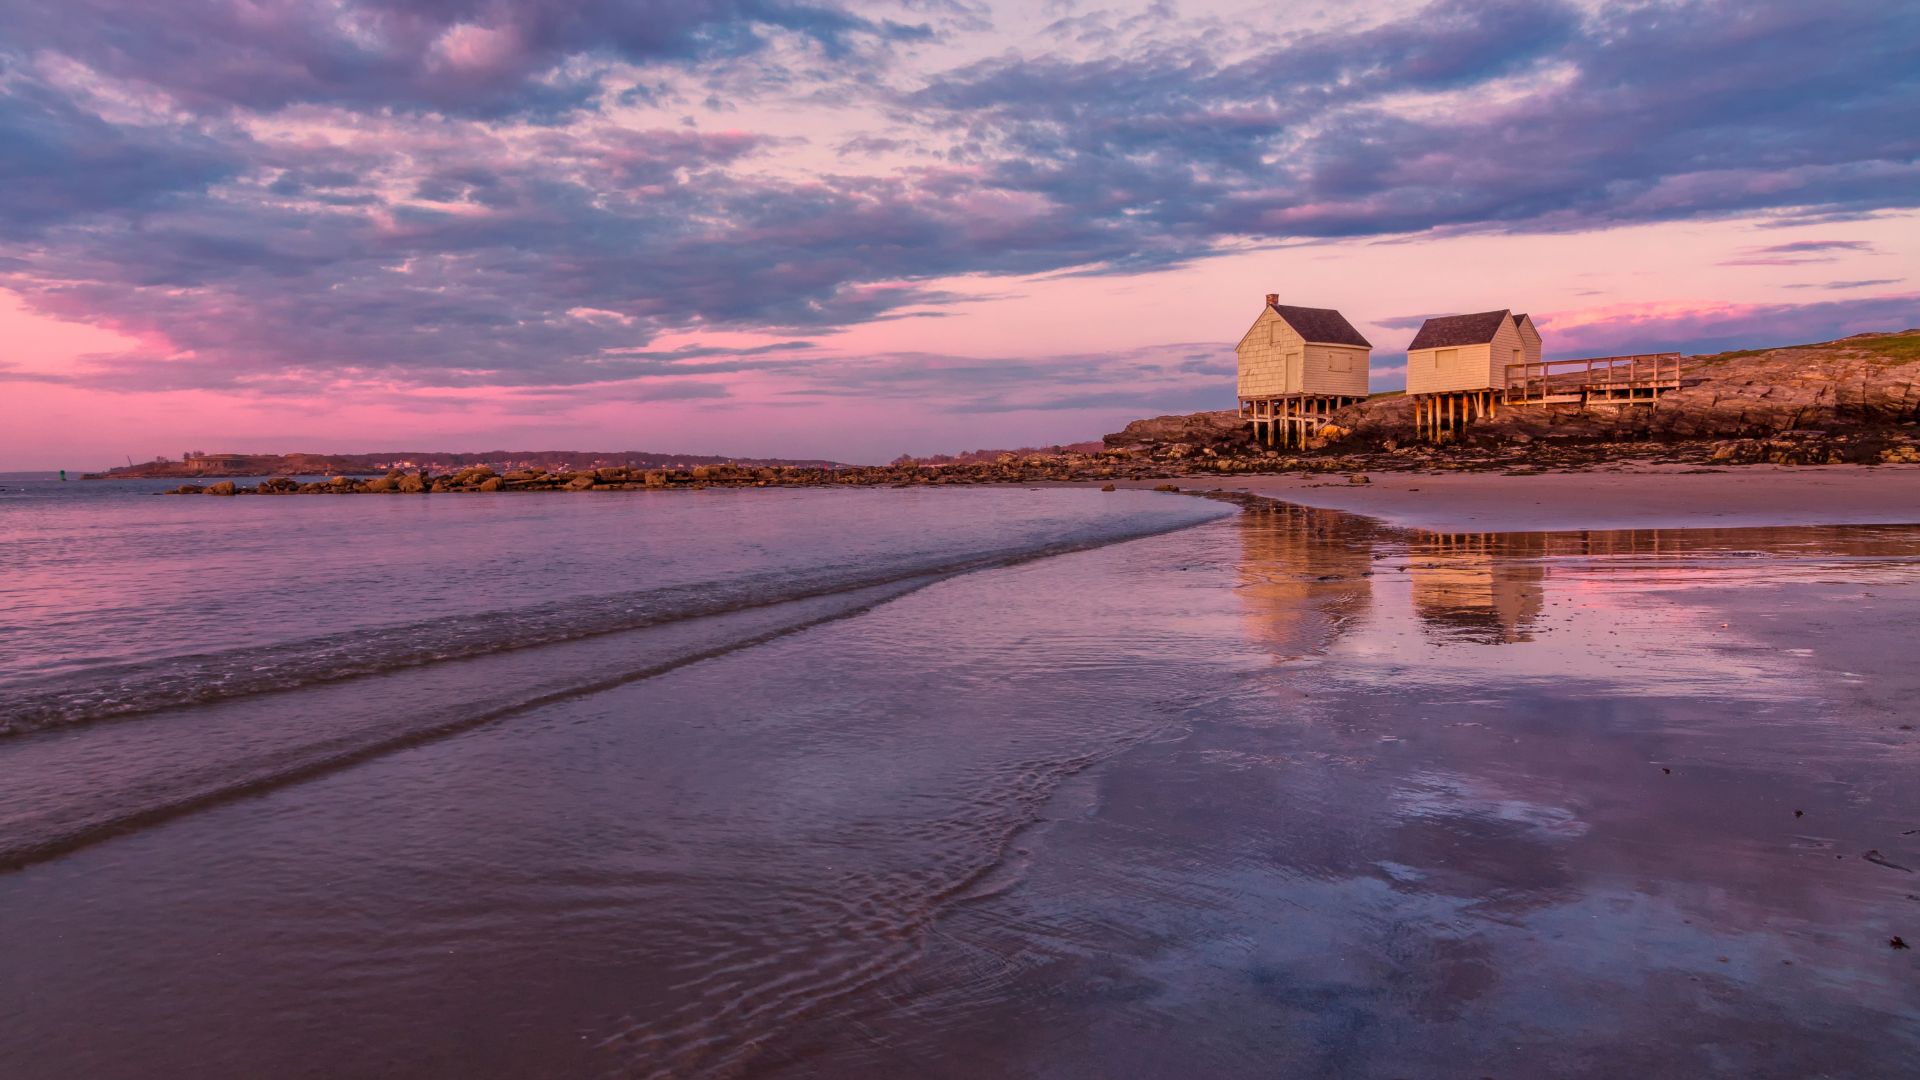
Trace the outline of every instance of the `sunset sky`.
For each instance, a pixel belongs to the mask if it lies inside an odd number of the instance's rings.
[[[1405,345],[1425,315],[1502,308],[1532,312],[1551,356],[1780,344],[1920,325],[1920,4],[1882,0],[1590,4],[1511,0],[1358,3],[900,0],[62,0],[0,0],[0,468],[88,468],[186,451],[587,448],[877,459],[919,453],[1095,438],[1140,415],[1232,406],[1233,345],[1271,291],[1288,303],[1339,308],[1374,342],[1374,388],[1398,388]]]

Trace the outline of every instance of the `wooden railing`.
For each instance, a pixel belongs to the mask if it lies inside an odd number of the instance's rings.
[[[1663,353],[1565,360],[1507,363],[1504,401],[1509,404],[1536,404],[1566,402],[1647,401],[1681,385],[1681,354]]]

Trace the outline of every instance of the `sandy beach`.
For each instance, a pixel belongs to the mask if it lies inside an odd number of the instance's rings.
[[[1541,474],[1374,472],[1363,485],[1337,475],[1287,475],[1233,478],[1218,484],[1201,477],[1178,481],[1184,489],[1242,491],[1308,506],[1358,513],[1393,525],[1443,532],[1484,532],[1920,523],[1920,466],[1836,466],[1807,468],[1755,465],[1720,469],[1657,466]],[[1149,481],[1125,486],[1154,486]]]

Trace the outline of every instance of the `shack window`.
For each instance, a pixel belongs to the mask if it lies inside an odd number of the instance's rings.
[[[1458,349],[1440,349],[1435,351],[1435,361],[1436,367],[1445,368],[1456,366],[1458,361]]]
[[[1339,373],[1351,372],[1353,368],[1353,354],[1346,350],[1331,350],[1329,356],[1329,371]]]

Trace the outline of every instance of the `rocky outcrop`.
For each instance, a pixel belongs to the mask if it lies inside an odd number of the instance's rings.
[[[1237,453],[1255,449],[1248,426],[1233,409],[1182,415],[1167,415],[1131,422],[1122,431],[1105,436],[1104,445],[1111,450],[1152,451],[1158,448],[1181,448],[1175,456],[1184,457],[1209,449],[1217,454],[1223,451]]]
[[[369,479],[342,477],[303,483],[280,477],[249,487],[221,485],[240,495],[330,494],[480,493],[534,491],[588,492],[786,486],[899,486],[1026,483],[1057,481],[1167,478],[1174,475],[1172,460],[1120,450],[1109,450],[1090,455],[1076,452],[1002,455],[993,462],[957,462],[939,465],[903,463],[882,466],[818,468],[786,466],[706,465],[685,469],[604,468],[577,472],[524,470],[498,475],[484,469],[437,475],[428,471],[398,472]],[[188,483],[168,494],[212,494],[213,488]]]
[[[1460,434],[1464,441],[1491,444],[1524,439],[1614,442],[1650,439],[1671,442],[1736,439],[1763,439],[1791,431],[1853,436],[1867,430],[1894,428],[1920,420],[1920,329],[1893,334],[1861,334],[1834,342],[1686,358],[1681,388],[1663,395],[1656,405],[1557,404],[1502,408],[1496,417],[1475,421]],[[1414,433],[1411,401],[1383,395],[1332,414],[1329,422],[1360,445],[1410,441]]]

